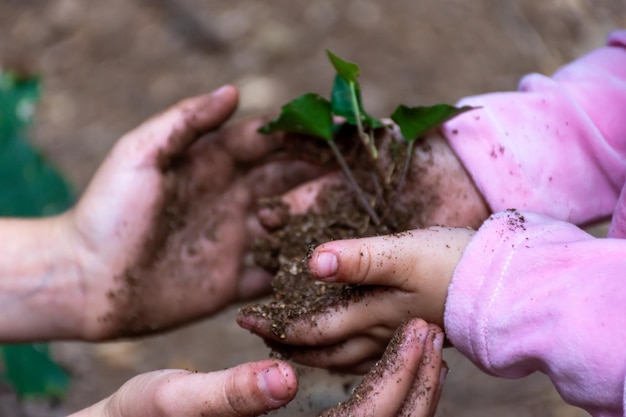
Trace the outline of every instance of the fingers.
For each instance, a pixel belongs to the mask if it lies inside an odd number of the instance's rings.
[[[388,340],[390,330],[394,329],[405,320],[416,316],[443,327],[443,316],[448,287],[457,264],[474,232],[468,229],[433,228],[416,230],[395,235],[329,242],[320,246],[315,250],[308,265],[314,277],[330,277],[331,281],[346,283],[362,284],[360,297],[346,305],[329,306],[326,312],[281,322],[279,334],[274,329],[275,324],[253,308],[242,309],[237,318],[239,325],[265,338],[286,345],[305,347],[292,359],[311,365],[338,368],[351,366],[368,359],[373,352],[370,345],[358,351],[348,341],[354,338],[370,337],[374,340]],[[335,350],[332,346],[343,346]],[[324,259],[325,254],[332,260]]]
[[[297,380],[294,370],[284,362],[269,360],[241,365],[224,371],[209,373],[194,373],[176,370],[157,371],[141,375],[130,380],[109,398],[72,416],[75,417],[150,417],[154,416],[173,417],[180,417],[206,415],[231,416],[235,417],[259,415],[283,406],[293,398],[297,390]]]
[[[272,332],[272,322],[257,313],[254,307],[242,309],[237,316],[237,320],[240,326],[262,336],[263,338],[277,341],[284,345],[319,347],[326,347],[339,344],[352,337],[366,336],[388,341],[395,329],[405,320],[414,316],[412,309],[413,301],[401,293],[393,293],[384,289],[375,289],[370,292],[361,294],[359,301],[352,301],[348,306],[331,306],[327,311],[313,315],[307,315],[298,319],[282,321],[280,336]],[[333,355],[328,355],[327,360],[333,360]]]
[[[254,309],[242,308],[237,317],[237,321],[241,327],[249,330],[263,338],[270,347],[287,359],[303,365],[353,373],[362,373],[366,365],[379,358],[396,329],[405,321],[414,317],[420,317],[428,321],[433,318],[429,312],[424,313],[424,306],[429,301],[421,301],[419,294],[411,295],[403,292],[378,287],[360,295],[358,301],[352,301],[349,305],[332,307],[325,312],[290,320],[281,321],[280,334],[275,331],[274,322],[256,313]]]
[[[318,198],[323,188],[341,183],[341,177],[336,172],[330,173],[320,176],[321,172],[318,167],[315,175],[312,180],[301,184],[281,196],[280,199],[284,206],[274,204],[270,206],[261,207],[257,213],[260,223],[265,227],[270,230],[284,225],[288,218],[288,214],[295,215],[302,214],[310,210],[314,213],[318,207]]]
[[[282,201],[290,207],[290,214],[303,214],[310,210],[314,210],[319,209],[318,204],[318,198],[324,188],[340,184],[344,178],[336,172],[333,172],[309,182],[301,185],[285,194],[282,197]]]
[[[219,134],[221,144],[238,162],[250,162],[259,160],[274,151],[281,148],[284,138],[284,134],[278,134],[267,135],[259,133],[258,129],[268,121],[262,118],[253,119],[234,124],[223,129]]]
[[[320,368],[335,372],[357,374],[365,374],[382,355],[391,337],[391,330],[389,336],[381,339],[376,339],[368,337],[355,337],[335,345],[308,348],[299,346],[291,346],[270,340],[266,340],[267,345],[282,358],[306,366]]]
[[[322,416],[344,417],[358,415],[375,415],[381,417],[403,415],[415,417],[429,417],[438,398],[438,389],[442,363],[441,354],[443,335],[440,329],[421,320],[415,319],[408,322],[397,331],[384,356],[372,369],[353,393],[349,401],[324,412]]]
[[[226,85],[211,93],[183,100],[164,112],[152,118],[124,136],[116,147],[117,151],[129,155],[138,155],[147,164],[151,165],[156,162],[162,168],[168,166],[171,160],[185,150],[197,139],[205,133],[216,129],[228,119],[236,109],[238,98],[238,91],[234,86]]]
[[[431,273],[450,273],[450,266],[455,266],[474,232],[465,228],[454,229],[438,227],[414,230],[391,235],[357,239],[332,241],[321,245],[315,250],[309,262],[311,273],[315,278],[328,282],[338,282],[370,285],[384,285],[403,289],[416,274]]]
[[[250,171],[247,177],[246,182],[252,191],[255,198],[279,195],[307,183],[318,177],[324,173],[323,169],[305,162],[299,161],[278,161],[261,165]]]
[[[263,269],[258,267],[248,267],[243,270],[237,282],[237,289],[236,300],[245,300],[254,298],[269,292],[271,288],[272,275]]]
[[[442,359],[443,333],[436,325],[429,325],[430,332],[425,344],[423,356],[416,376],[398,414],[402,416],[421,417],[429,417],[435,414],[438,403],[440,399],[443,385],[448,369]]]

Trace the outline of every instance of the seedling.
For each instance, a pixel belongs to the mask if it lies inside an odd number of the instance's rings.
[[[307,93],[284,105],[276,118],[260,128],[259,132],[266,134],[281,131],[308,135],[323,139],[330,147],[360,204],[376,225],[380,224],[380,217],[358,184],[335,142],[335,133],[339,130],[333,121],[335,116],[341,118],[344,124],[355,126],[360,140],[371,160],[373,168],[383,189],[389,188],[388,176],[384,175],[379,159],[379,155],[372,134],[375,129],[386,128],[385,124],[368,114],[363,107],[360,86],[357,79],[360,74],[360,67],[355,63],[344,60],[327,50],[328,57],[337,73],[334,80],[330,101],[317,94]],[[432,106],[409,107],[401,104],[390,117],[398,126],[406,144],[406,157],[397,190],[402,191],[409,168],[415,142],[426,133],[454,117],[473,108],[468,106],[459,108],[445,104],[439,104]]]
[[[355,124],[357,127],[359,137],[371,156],[374,160],[378,158],[378,152],[371,136],[368,130],[384,126],[381,122],[366,113],[362,106],[361,93],[357,78],[360,74],[360,70],[357,64],[343,60],[328,50],[327,54],[337,73],[332,92],[332,110],[335,115],[345,117],[348,123]]]

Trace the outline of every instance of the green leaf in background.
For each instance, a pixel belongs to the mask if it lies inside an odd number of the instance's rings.
[[[56,214],[68,208],[73,201],[73,195],[67,183],[43,157],[30,145],[26,135],[26,129],[32,120],[39,93],[38,80],[31,77],[19,77],[12,73],[0,71],[0,216],[8,216],[31,217]]]
[[[391,119],[398,125],[405,140],[410,142],[415,140],[423,134],[449,120],[464,112],[475,109],[475,107],[467,106],[459,108],[445,104],[439,104],[431,106],[420,106],[412,107],[401,105],[391,114]]]
[[[259,132],[266,134],[280,131],[310,135],[330,141],[333,139],[333,125],[330,102],[326,99],[315,93],[307,93],[293,100],[282,107],[279,116],[260,128]]]
[[[349,84],[343,77],[338,74],[335,78],[332,91],[331,104],[333,114],[339,116],[344,117],[348,123],[356,125],[356,117],[354,109],[354,102],[357,103],[362,124],[364,128],[376,128],[384,126],[381,122],[367,113],[364,109],[362,103],[360,87],[358,83],[354,83],[354,88],[351,88]]]
[[[0,144],[10,141],[15,134],[23,130],[30,123],[39,94],[38,81],[33,78],[24,78],[20,77],[14,73],[3,71],[0,67]]]
[[[73,201],[72,191],[61,175],[48,163],[42,155],[31,146],[26,136],[26,130],[33,118],[35,106],[39,96],[39,86],[37,78],[23,76],[0,69],[0,217],[32,217],[57,214],[70,207]],[[16,344],[0,346],[0,353],[4,363],[4,371],[3,378],[12,385],[20,397],[62,397],[66,391],[69,381],[69,375],[51,359],[48,346],[44,344],[28,345]]]
[[[6,364],[3,377],[15,390],[20,398],[36,398],[41,397],[59,399],[63,398],[69,383],[69,377],[66,371],[53,362],[50,355],[48,344],[19,344],[1,346],[3,357]]]

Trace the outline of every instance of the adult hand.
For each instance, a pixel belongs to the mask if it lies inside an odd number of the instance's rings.
[[[301,364],[347,372],[361,373],[366,371],[373,361],[377,360],[397,327],[404,321],[411,318],[420,318],[443,327],[443,316],[448,287],[457,264],[474,231],[466,228],[454,228],[432,227],[392,235],[357,239],[331,241],[316,248],[309,261],[309,268],[313,277],[326,282],[371,286],[359,298],[348,303],[330,307],[323,313],[312,313],[286,323],[279,336],[272,332],[271,323],[260,316],[240,313],[238,317],[239,324],[266,339],[271,346],[286,357]]]
[[[411,164],[402,193],[399,197],[406,207],[415,208],[409,227],[414,228],[435,225],[443,225],[451,227],[467,227],[478,228],[491,212],[480,192],[445,138],[437,132],[433,133],[416,143]],[[310,210],[320,210],[318,196],[325,187],[346,181],[342,174],[335,172],[315,179],[298,187],[283,195],[282,200],[289,206],[291,214],[300,214]],[[284,216],[266,208],[258,213],[262,223],[270,228],[280,226],[279,222]]]
[[[289,365],[280,361],[268,360],[241,365],[220,372],[204,373],[195,373],[179,370],[163,370],[140,375],[130,380],[111,396],[92,406],[76,413],[70,417],[160,417],[230,416],[243,417],[261,415],[286,404],[295,396],[297,388],[296,374]],[[428,417],[434,415],[441,393],[447,369],[442,359],[443,334],[439,328],[419,320],[410,320],[398,329],[385,355],[368,374],[354,391],[349,400],[323,412],[322,416],[345,417],[359,415]]]
[[[453,151],[448,142],[439,132],[435,131],[423,139],[416,142],[415,148],[403,193],[399,197],[409,207],[414,207],[415,215],[411,227],[420,227],[436,225],[442,225],[450,227],[467,227],[478,228],[489,215],[490,210],[469,174]]]
[[[262,231],[251,214],[256,198],[283,192],[304,180],[310,179],[311,167],[301,162],[271,162],[267,156],[278,147],[275,139],[255,133],[260,121],[243,124],[208,135],[225,121],[236,108],[238,93],[234,87],[226,86],[211,94],[185,100],[122,137],[101,166],[76,207],[62,217],[80,273],[73,298],[76,316],[82,318],[80,337],[90,340],[140,334],[168,328],[215,312],[234,301],[254,296],[267,289],[270,277],[262,270],[244,262],[250,244]]]
[[[140,375],[130,380],[111,396],[90,407],[75,413],[70,417],[192,417],[201,416],[240,417],[260,415],[285,405],[295,396],[297,389],[297,380],[294,370],[284,362],[267,360],[242,365],[222,371],[209,373],[195,373],[179,370],[165,370],[152,372]]]

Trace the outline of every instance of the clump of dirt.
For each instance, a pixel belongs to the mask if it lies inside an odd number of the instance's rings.
[[[280,339],[285,338],[284,330],[290,322],[305,319],[313,320],[320,313],[343,306],[360,299],[366,291],[374,291],[376,287],[347,284],[322,283],[312,278],[306,265],[311,252],[317,245],[332,240],[372,236],[400,232],[416,226],[410,221],[415,218],[415,207],[408,208],[407,200],[399,199],[397,187],[400,182],[406,147],[398,132],[388,127],[377,129],[374,136],[380,156],[378,162],[385,179],[377,178],[371,157],[366,153],[353,130],[342,133],[339,143],[357,181],[366,194],[380,218],[380,224],[375,224],[358,201],[354,191],[346,184],[335,184],[322,189],[317,202],[318,211],[297,215],[288,215],[288,207],[284,207],[278,198],[261,201],[259,205],[282,214],[276,216],[284,220],[273,229],[265,239],[256,243],[254,250],[256,263],[274,273],[272,299],[266,303],[246,306],[240,311],[243,315],[261,317],[270,323],[272,333]],[[272,342],[275,355],[284,357],[287,352]]]

